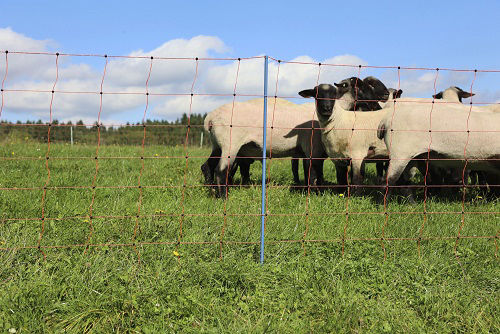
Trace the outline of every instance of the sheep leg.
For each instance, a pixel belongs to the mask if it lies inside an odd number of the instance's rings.
[[[302,150],[298,147],[296,147],[293,153],[291,162],[292,166],[292,172],[295,186],[300,184],[299,171],[299,160],[300,158],[304,158],[306,157]],[[304,171],[304,179],[306,179],[307,175]]]
[[[298,169],[299,171],[299,157],[296,157],[294,156],[291,161],[293,178],[294,180],[294,184],[300,184],[299,174]]]
[[[348,166],[342,161],[335,160],[334,163],[336,171],[336,173],[337,185],[342,186],[338,188],[340,192],[344,192],[346,190],[347,184],[347,176]]]
[[[471,171],[470,174],[471,179],[473,183],[479,186],[479,192],[482,196],[486,196],[488,193],[488,188],[489,188],[487,180],[486,173],[482,171]]]
[[[231,166],[231,167],[229,175],[229,184],[233,184],[234,180],[234,177],[238,169],[239,166],[240,168],[240,174],[241,172],[241,168],[242,162],[240,158],[236,158],[234,162]]]
[[[388,171],[387,170],[387,163],[382,161],[378,161],[380,162],[376,162],[376,167],[377,179],[378,183],[382,183],[384,179],[384,172]]]
[[[213,185],[214,183],[214,176],[216,167],[219,162],[221,153],[221,149],[217,147],[214,147],[209,158],[207,160],[201,167],[202,173],[205,179],[205,184],[208,185]]]
[[[312,171],[314,171],[315,178],[314,183],[316,185],[320,185],[324,184],[324,175],[323,173],[324,159],[313,159],[312,162]]]
[[[249,184],[250,182],[250,166],[253,162],[254,160],[250,158],[239,158],[240,170],[241,177],[242,179],[241,183],[244,184]]]
[[[304,165],[304,172],[310,175],[306,175],[306,179],[307,185],[311,187],[314,192],[318,193],[322,190],[319,186],[323,184],[323,169],[324,159],[308,159],[306,160],[310,160],[308,166],[307,172]],[[307,159],[302,160],[304,161]]]
[[[441,169],[430,163],[427,169],[426,162],[422,162],[423,167],[424,166],[422,175],[426,178],[426,184],[429,185],[436,186],[446,184],[445,179],[445,170]],[[435,195],[439,194],[443,195],[443,187],[431,187],[427,188],[427,192],[431,195]],[[426,176],[426,169],[428,174]]]
[[[455,187],[448,187],[442,188],[441,192],[448,198],[457,195],[461,185],[463,184],[462,179],[463,167],[461,168],[454,168],[450,170],[446,171],[444,178],[444,185],[453,186]],[[468,184],[468,175],[466,171],[464,178],[465,184]]]
[[[353,194],[358,195],[362,192],[363,177],[362,170],[364,166],[364,162],[363,159],[359,159],[352,158],[351,161],[352,180],[351,184],[355,186],[353,191],[352,192]]]
[[[361,164],[360,170],[360,174],[362,177],[363,179],[365,176],[365,172],[366,164],[365,166],[366,162],[364,160]]]
[[[314,190],[317,190],[315,186],[317,185],[318,180],[317,169],[318,169],[316,165],[317,165],[316,160],[314,160],[310,158],[303,158],[303,165],[305,184],[309,187],[314,187],[313,191]]]
[[[407,168],[410,160],[400,160],[392,159],[389,163],[387,174],[387,186],[389,187],[387,193],[387,199],[392,192],[394,186],[397,185],[402,175]],[[401,188],[405,195],[409,195],[410,201],[413,201],[413,197],[409,188],[405,187],[406,188]]]
[[[306,159],[305,156],[302,160],[303,165],[304,177],[304,183],[306,186],[310,186],[311,184],[311,180],[314,175],[313,176],[313,172],[311,169],[311,162],[310,158],[307,157]]]
[[[215,172],[217,184],[216,185],[216,197],[226,197],[229,191],[231,166],[233,165],[236,159],[237,151],[238,153],[239,148],[233,149],[232,147],[231,151],[226,150],[222,150],[222,153]]]
[[[492,198],[496,198],[500,196],[500,175],[489,172],[483,172],[479,175],[483,175],[488,185]]]

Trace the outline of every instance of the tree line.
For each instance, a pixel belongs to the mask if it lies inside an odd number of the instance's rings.
[[[15,123],[4,121],[0,121],[0,141],[9,140],[27,140],[47,143],[50,129],[50,142],[61,142],[70,143],[72,134],[74,144],[97,144],[98,136],[101,145],[141,145],[145,134],[145,145],[184,145],[187,137],[188,145],[200,145],[203,129],[203,120],[207,114],[192,114],[190,119],[186,113],[174,121],[148,119],[143,123],[129,123],[116,127],[107,127],[96,122],[91,126],[87,125],[81,120],[74,124],[70,121],[66,123],[53,120],[50,124],[41,120],[24,122],[19,121]],[[202,145],[210,145],[209,137],[205,134],[202,141]]]

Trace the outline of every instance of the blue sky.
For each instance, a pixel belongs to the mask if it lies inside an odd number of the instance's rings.
[[[348,54],[364,64],[374,65],[493,69],[499,69],[500,29],[499,19],[500,1],[411,1],[322,2],[318,1],[254,1],[250,2],[230,1],[35,1],[17,0],[0,2],[0,28],[7,28],[34,41],[43,41],[42,46],[45,50],[78,53],[126,55],[139,50],[147,54],[176,39],[189,41],[199,35],[215,37],[218,41],[211,41],[201,50],[209,56],[244,57],[266,54],[279,59],[290,60],[304,55],[315,61],[321,61]],[[483,99],[493,102],[500,98],[497,90],[490,87],[498,82],[499,75],[486,75],[474,85],[483,91]],[[37,117],[37,113],[20,113],[7,105],[2,118],[22,118]],[[86,62],[96,73],[102,70],[102,59],[72,59],[71,64]],[[457,80],[461,85],[470,86],[471,77],[449,78],[443,84]],[[125,120],[125,107],[121,116],[115,109],[106,118]],[[180,109],[162,116],[173,119]],[[425,93],[410,87],[406,92]],[[0,50],[6,50],[3,43],[0,39]],[[0,76],[5,70],[0,62]],[[74,112],[69,118],[79,117]],[[127,116],[135,108],[130,107]],[[208,105],[216,105],[220,100]]]
[[[480,65],[485,68],[498,66],[500,24],[499,23],[500,1],[367,1],[363,2],[285,1],[101,1],[33,1],[17,0],[0,2],[0,24],[36,39],[53,39],[65,52],[87,52],[125,54],[137,49],[153,49],[168,40],[202,35],[217,36],[232,48],[231,56],[248,56],[266,54],[283,59],[288,59],[301,55],[322,59],[338,54],[355,54],[373,64],[382,65],[401,65],[474,67]]]

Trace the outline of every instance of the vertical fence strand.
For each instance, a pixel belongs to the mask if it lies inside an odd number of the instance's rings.
[[[100,85],[99,100],[99,109],[97,119],[97,147],[95,153],[95,170],[91,185],[92,189],[91,191],[92,193],[91,202],[89,208],[89,232],[84,253],[85,254],[89,248],[94,230],[93,225],[93,213],[96,191],[96,184],[99,168],[99,150],[101,143],[101,115],[103,107],[103,85],[106,73],[108,63],[108,59],[109,58],[105,57],[105,63],[102,76]]]
[[[42,192],[41,207],[41,230],[39,234],[38,243],[38,248],[42,254],[44,259],[46,259],[46,255],[41,247],[41,243],[45,230],[45,209],[47,192],[47,188],[50,182],[51,176],[51,171],[49,166],[50,150],[50,137],[51,129],[53,118],[53,104],[55,89],[59,76],[59,53],[57,53],[55,61],[56,71],[56,77],[52,87],[50,104],[49,111],[49,123],[47,137],[47,149],[45,159],[45,165],[47,172],[47,178]]]

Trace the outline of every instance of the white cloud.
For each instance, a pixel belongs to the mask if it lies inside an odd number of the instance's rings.
[[[56,45],[53,41],[49,40],[36,40],[25,36],[25,35],[15,32],[9,27],[5,28],[0,28],[0,40],[2,46],[0,50],[22,51],[27,52],[37,52],[46,50],[50,46],[54,46]]]
[[[105,61],[102,57],[102,68],[83,63],[75,64],[72,57],[59,56],[58,61],[58,72],[56,72],[56,57],[49,55],[35,55],[19,54],[11,52],[8,56],[8,70],[5,86],[6,90],[36,90],[51,91],[58,76],[55,90],[75,93],[56,93],[52,104],[52,117],[59,119],[97,119],[100,107],[100,97],[98,93],[102,82],[104,92],[101,119],[106,120],[121,114],[130,115],[131,111],[142,110],[145,103],[146,82],[149,76],[148,91],[153,94],[166,94],[189,93],[196,71],[196,61],[190,60],[153,59],[151,68],[151,59],[135,58],[109,58],[103,80]],[[141,50],[130,52],[131,57],[209,57],[213,52],[217,54],[230,50],[218,37],[198,36],[188,40],[178,39],[167,42],[155,49],[147,52]],[[49,119],[51,94],[35,92],[12,92],[6,91],[4,95],[4,113],[18,115],[22,118],[36,118]],[[36,41],[8,29],[0,29],[0,48],[28,52],[49,52],[50,41]],[[183,112],[187,112],[186,106],[171,104],[169,113],[160,110],[156,115],[167,115],[173,119]],[[5,74],[6,61],[0,63],[0,73]],[[198,75],[203,75],[203,70],[200,66]],[[142,115],[134,115],[136,120],[142,118]],[[207,112],[205,108],[197,108],[202,112]]]
[[[59,56],[58,61],[58,77],[55,90],[74,93],[55,93],[51,116],[60,120],[97,120],[100,107],[101,81],[103,91],[101,120],[105,123],[113,122],[140,121],[143,117],[146,101],[146,81],[150,95],[146,118],[158,118],[175,119],[183,113],[201,113],[208,112],[223,104],[231,101],[235,86],[238,95],[262,96],[263,92],[263,58],[244,59],[240,61],[179,59],[157,59],[161,57],[194,58],[223,58],[230,49],[220,38],[209,36],[197,36],[190,39],[179,39],[171,40],[150,51],[138,50],[132,51],[128,56],[141,58],[96,58]],[[356,56],[345,54],[319,60],[324,65],[318,66],[316,60],[306,55],[297,57],[288,62],[269,61],[269,95],[297,97],[296,102],[303,102],[296,93],[300,90],[313,87],[318,83],[330,83],[337,82],[347,77],[377,75],[390,87],[398,87],[397,70],[379,70],[363,67],[361,72],[357,65],[367,65],[366,61]],[[5,86],[7,90],[19,89],[51,91],[56,79],[56,56],[16,54],[11,52],[8,56],[8,72]],[[25,92],[8,92],[4,93],[4,117],[26,119],[40,118],[48,121],[51,93]],[[49,40],[35,40],[6,28],[0,30],[0,50],[36,52],[49,52],[55,43]],[[433,92],[435,72],[401,71],[401,87],[404,91],[404,96],[430,96]],[[439,72],[437,86],[440,91],[451,85],[470,87],[471,73],[451,72]],[[0,81],[4,76],[6,65],[4,52],[0,58]],[[499,99],[500,93],[491,88],[484,97]],[[190,97],[192,86],[195,95],[191,106]],[[279,68],[278,86],[275,84]],[[240,96],[238,100],[246,99]]]

